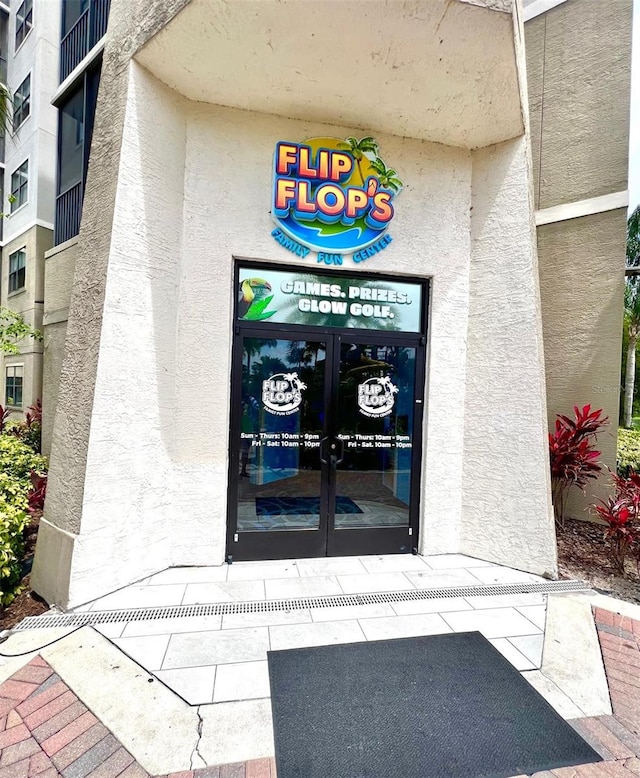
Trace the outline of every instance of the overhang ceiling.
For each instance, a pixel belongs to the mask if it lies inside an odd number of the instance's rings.
[[[135,55],[139,62],[168,86],[192,100],[409,137],[473,149],[519,136],[523,129],[513,38],[513,23],[508,0],[252,0],[193,0]]]

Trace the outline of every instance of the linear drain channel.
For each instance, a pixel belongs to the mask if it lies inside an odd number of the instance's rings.
[[[347,606],[403,602],[452,597],[468,597],[561,592],[585,590],[589,588],[583,581],[552,581],[494,585],[484,585],[359,594],[336,595],[247,602],[234,602],[211,604],[203,604],[75,613],[28,617],[15,627],[15,631],[43,628],[64,627],[179,618],[282,611],[290,611]]]

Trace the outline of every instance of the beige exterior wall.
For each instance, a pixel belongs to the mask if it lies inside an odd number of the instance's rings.
[[[61,370],[64,354],[67,321],[77,253],[77,237],[49,250],[45,255],[44,268],[44,312],[43,323],[44,345],[43,376],[43,397],[42,451],[46,456],[50,456],[53,422],[57,405]]]
[[[569,0],[525,24],[531,136],[536,208],[540,210],[627,190],[632,0]],[[537,227],[549,423],[551,429],[557,413],[572,413],[573,406],[588,404],[603,409],[612,421],[608,430],[598,441],[603,463],[614,470],[619,398],[626,221],[624,208],[556,222]],[[586,519],[591,503],[608,492],[605,474],[585,495],[574,494],[568,509],[569,515]]]
[[[532,140],[536,178],[536,206],[541,209],[627,189],[630,86],[632,0],[568,0],[546,13],[533,19],[525,25]]]
[[[427,434],[423,452],[420,551],[426,553],[467,552],[536,572],[557,573],[545,438],[544,378],[526,128],[502,143],[504,127],[497,127],[493,145],[480,152],[336,122],[326,105],[327,122],[289,118],[307,107],[302,103],[283,116],[184,99],[130,58],[133,51],[159,29],[179,3],[147,3],[138,19],[123,0],[112,5],[68,322],[53,438],[48,492],[31,583],[47,600],[69,608],[168,566],[223,563],[225,552],[233,281],[233,255],[313,267],[313,261],[299,261],[273,240],[270,210],[273,148],[279,139],[373,134],[408,182],[395,218],[393,244],[356,273],[410,274],[434,280],[430,312]],[[156,37],[177,64],[197,34],[223,35],[224,30],[200,21]],[[514,73],[517,41],[510,16],[488,10],[484,21],[509,32],[501,49],[492,35],[493,49]],[[498,90],[506,112],[522,117],[517,78]],[[501,444],[503,427],[511,418],[519,421],[519,438],[507,452]],[[213,71],[218,48],[203,41],[206,58],[199,65],[201,78]],[[442,11],[467,12],[473,21],[481,10],[468,4],[442,2]],[[123,406],[121,375],[135,376],[136,390]],[[242,4],[210,3],[211,12],[244,13]],[[202,416],[202,398],[211,398],[215,412]],[[507,357],[512,356],[521,370],[514,379]],[[517,300],[512,321],[503,301]],[[451,63],[464,59],[463,38]],[[458,84],[438,81],[458,96]],[[522,396],[534,398],[523,415]],[[523,498],[513,484],[527,484]],[[400,78],[390,61],[388,74]]]
[[[43,323],[44,273],[44,254],[52,246],[53,236],[52,230],[39,226],[33,227],[7,243],[2,250],[2,271],[0,275],[0,300],[2,305],[21,314],[27,324],[41,331]],[[42,365],[43,343],[26,337],[19,345],[21,351],[20,355],[3,355],[2,374],[2,405],[6,398],[6,366],[11,365],[24,365],[23,385],[23,399],[21,407],[15,409],[14,416],[18,416],[38,399],[42,399]],[[9,275],[9,256],[20,249],[24,249],[26,253],[25,270],[25,284],[23,288],[10,294],[8,293]]]
[[[616,436],[619,402],[621,342],[622,334],[622,288],[624,281],[624,240],[626,221],[626,209],[621,209],[538,227],[538,245],[546,364],[549,429],[553,426],[556,412],[571,415],[573,406],[590,404],[595,408],[602,408],[611,421],[607,431],[598,438],[598,447],[602,454],[602,461],[611,468],[615,468],[616,452]],[[606,495],[608,480],[605,474],[589,489],[586,498],[576,492],[569,506],[569,515],[587,518],[589,503]]]

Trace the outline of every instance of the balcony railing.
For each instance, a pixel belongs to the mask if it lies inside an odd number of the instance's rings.
[[[89,6],[61,41],[60,52],[60,82],[64,81],[73,70],[106,33],[110,7],[110,0],[92,0]]]
[[[82,182],[78,182],[56,198],[54,244],[58,245],[76,236],[79,232],[82,209],[83,191],[83,186]]]

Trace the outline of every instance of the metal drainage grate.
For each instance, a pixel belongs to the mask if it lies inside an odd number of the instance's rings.
[[[39,628],[71,627],[112,623],[157,620],[164,619],[299,610],[425,600],[449,597],[467,597],[576,591],[590,589],[584,582],[571,580],[454,587],[388,592],[295,598],[290,599],[189,605],[75,613],[28,617],[15,627],[15,632]]]

